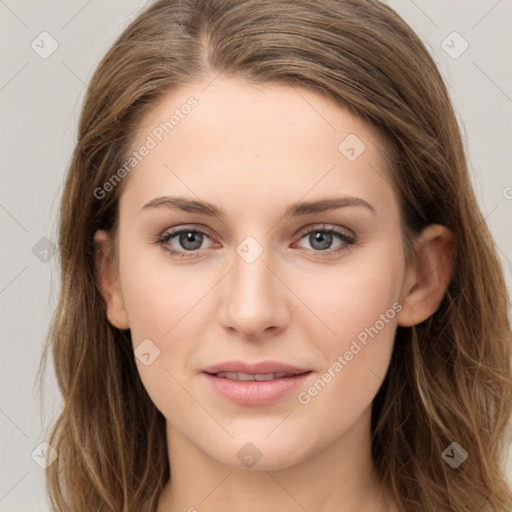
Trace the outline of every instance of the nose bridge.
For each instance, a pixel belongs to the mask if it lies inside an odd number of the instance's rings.
[[[272,260],[269,237],[265,238],[266,242],[261,243],[253,237],[249,236],[236,246],[233,258],[233,268],[227,277],[224,294],[223,316],[222,320],[225,327],[234,328],[246,337],[256,337],[270,327],[277,328],[281,327],[286,320],[286,307],[281,283],[270,269]]]

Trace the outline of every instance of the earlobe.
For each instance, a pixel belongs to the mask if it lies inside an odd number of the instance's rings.
[[[450,230],[445,226],[435,224],[427,227],[422,231],[415,244],[414,263],[408,268],[402,291],[401,303],[403,308],[397,316],[398,325],[407,327],[418,324],[430,317],[438,308],[443,298],[452,276],[455,256],[455,240]]]
[[[94,242],[96,246],[95,252],[96,274],[97,283],[107,306],[106,314],[109,322],[115,327],[119,329],[129,329],[129,324],[119,281],[118,273],[115,264],[111,242],[107,233],[102,230],[98,230],[94,236]]]

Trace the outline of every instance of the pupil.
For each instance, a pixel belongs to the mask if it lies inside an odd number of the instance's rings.
[[[316,235],[314,235],[314,243],[312,243],[312,246],[320,250],[324,250],[328,248],[329,248],[330,245],[332,240],[332,234],[328,233],[316,232]],[[316,242],[320,242],[320,247],[315,247],[315,243],[318,243]]]
[[[195,250],[201,247],[202,239],[202,234],[198,233],[190,232],[186,232],[188,233],[183,233],[180,237],[180,242],[184,248],[191,250]],[[194,237],[199,239],[195,241],[195,246],[194,243]],[[192,246],[187,245],[192,242]]]

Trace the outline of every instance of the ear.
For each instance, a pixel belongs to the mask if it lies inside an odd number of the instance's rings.
[[[452,232],[445,226],[434,224],[426,227],[415,242],[414,261],[407,269],[401,296],[402,308],[397,316],[398,325],[407,327],[418,324],[430,317],[438,308],[443,298],[452,276],[455,256],[455,242]]]
[[[96,266],[96,277],[99,288],[107,306],[107,317],[110,323],[115,327],[119,329],[129,329],[129,324],[119,281],[119,277],[115,263],[112,244],[108,234],[102,230],[98,230],[94,236],[94,242],[96,246],[95,258]]]

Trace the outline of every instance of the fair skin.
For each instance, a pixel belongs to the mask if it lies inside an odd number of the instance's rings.
[[[398,510],[382,487],[372,464],[370,437],[371,405],[389,366],[397,325],[410,326],[425,320],[437,309],[451,276],[452,236],[443,226],[428,226],[417,239],[415,264],[406,265],[398,201],[386,163],[385,144],[372,127],[313,91],[273,84],[255,85],[219,77],[206,88],[207,82],[191,84],[171,94],[145,117],[133,146],[139,149],[153,129],[192,95],[199,103],[133,170],[120,198],[119,261],[113,258],[105,231],[97,231],[99,281],[112,325],[130,330],[134,349],[148,338],[161,352],[148,366],[136,359],[139,375],[152,401],[166,418],[168,453],[172,477],[159,499],[158,512],[196,510],[200,512],[245,511],[385,512]],[[257,406],[233,403],[205,382],[204,367],[233,359],[251,362],[275,360],[312,370],[302,387],[269,404]],[[309,389],[365,330],[391,310],[377,333],[308,404],[299,403],[297,392]],[[143,208],[150,200],[163,196],[181,196],[214,204],[226,214],[223,219],[164,207]],[[353,204],[328,211],[284,217],[285,210],[291,203],[339,196],[358,198],[371,205]],[[180,254],[171,255],[153,239],[177,227],[205,229],[208,235],[173,236],[166,243]],[[367,148],[352,162],[337,148],[348,134],[356,134]],[[250,264],[236,250],[247,236],[256,240],[263,252]],[[236,454],[250,441],[262,457],[250,468]],[[355,244],[321,230],[333,227],[356,239]],[[198,247],[196,257],[186,257]],[[324,233],[324,246],[317,232]]]

